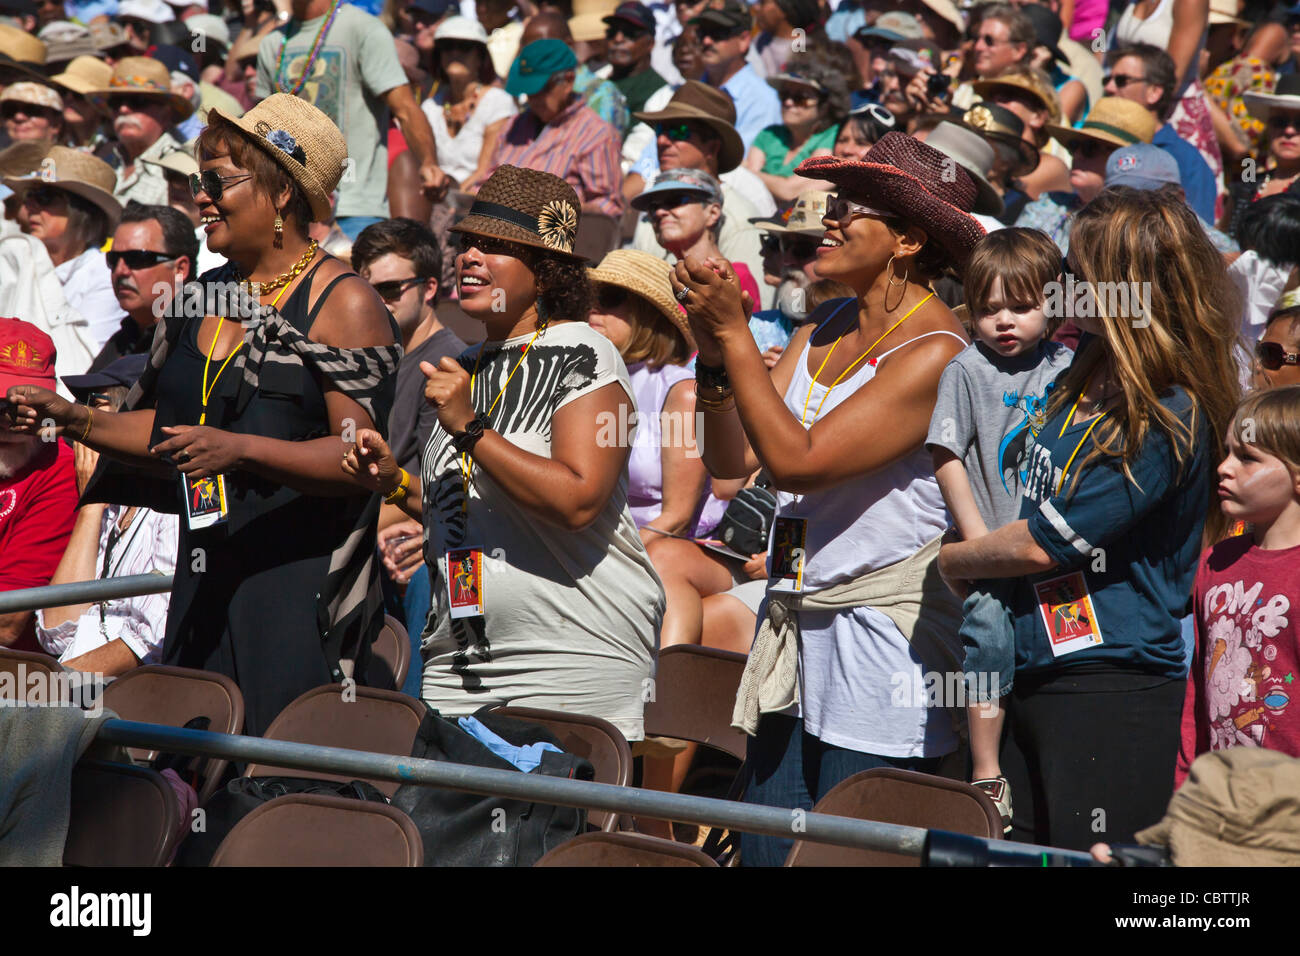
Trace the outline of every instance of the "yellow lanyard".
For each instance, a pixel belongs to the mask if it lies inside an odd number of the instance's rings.
[[[523,350],[503,385],[490,405],[485,417],[489,418],[527,354],[538,337],[546,329],[544,323],[535,333]],[[462,511],[467,513],[468,509],[470,479],[472,464],[472,460],[467,452],[460,454],[460,459],[463,481],[464,498],[462,504]],[[474,368],[471,374],[470,389],[471,402],[472,402],[474,381],[480,366],[482,355],[486,348],[486,342],[478,351]]]
[[[814,412],[814,421],[831,392],[860,362],[867,358],[874,348],[935,294],[931,292],[873,342],[871,346],[838,376],[829,387]],[[801,416],[801,425],[806,425],[806,414],[811,395],[818,378],[843,337],[841,334],[835,341],[812,378]]]
[[[1106,416],[1109,412],[1102,412],[1091,423],[1069,457],[1059,479],[1056,494],[1060,494],[1067,474],[1081,447],[1087,440],[1091,432],[1100,420]],[[1089,379],[1072,406],[1066,420],[1061,429],[1058,438],[1063,437],[1064,432],[1070,426],[1082,396],[1090,387],[1091,379]]]
[[[213,353],[224,322],[224,316],[221,316],[206,356],[201,387],[201,398],[202,404],[199,425],[204,425],[206,420],[206,410],[211,396],[222,373],[227,365],[243,345],[243,340],[239,342],[222,363],[212,381],[211,388],[208,384],[208,375]],[[287,283],[279,292],[272,301],[272,307],[278,304],[280,298],[288,287]]]

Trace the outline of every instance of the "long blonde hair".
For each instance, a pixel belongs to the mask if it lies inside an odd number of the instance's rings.
[[[1225,435],[1241,394],[1234,353],[1241,300],[1227,273],[1223,258],[1210,242],[1194,213],[1176,191],[1108,188],[1077,213],[1070,237],[1070,260],[1095,291],[1106,283],[1126,283],[1125,289],[1140,290],[1145,313],[1138,317],[1107,314],[1114,302],[1105,294],[1092,297],[1101,337],[1084,347],[1053,396],[1049,415],[1078,398],[1109,353],[1122,391],[1122,403],[1095,428],[1095,444],[1075,471],[1075,480],[1090,462],[1104,455],[1121,459],[1124,475],[1137,486],[1130,466],[1153,426],[1168,435],[1181,472],[1194,454],[1199,430],[1207,425],[1212,446],[1207,452],[1212,466],[1223,459]],[[1176,385],[1187,391],[1193,406],[1188,424],[1159,402]],[[1226,521],[1207,495],[1206,540],[1217,541],[1226,529]]]

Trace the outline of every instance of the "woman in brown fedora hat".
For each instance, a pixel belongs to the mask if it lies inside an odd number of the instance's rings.
[[[674,283],[698,341],[697,404],[703,411],[703,460],[714,477],[734,480],[766,467],[779,493],[769,561],[768,594],[732,721],[752,736],[748,754],[755,772],[746,800],[807,810],[828,790],[853,772],[890,765],[931,772],[958,742],[948,713],[924,705],[923,672],[948,672],[961,666],[960,607],[939,581],[933,565],[948,516],[923,446],[942,370],[968,342],[960,323],[928,286],[943,270],[960,270],[983,230],[969,214],[977,193],[972,179],[939,152],[905,134],[883,135],[862,162],[812,158],[796,172],[838,185],[829,202],[816,273],[848,284],[858,296],[826,303],[796,335],[770,373],[747,330],[745,303],[727,263],[690,260],[677,264]],[[780,865],[792,841],[745,835],[741,860],[754,865]]]
[[[429,412],[437,416],[418,476],[403,471],[378,433],[360,430],[343,469],[423,523],[434,598],[423,637],[423,699],[446,716],[469,715],[485,705],[505,703],[571,711],[606,718],[630,740],[641,739],[645,688],[664,604],[663,592],[628,509],[627,466],[633,397],[627,370],[614,344],[586,324],[591,288],[574,246],[581,203],[571,185],[547,173],[504,164],[482,185],[468,214],[457,226],[461,250],[456,262],[460,308],[486,326],[487,342],[436,367],[423,363]]]
[[[229,260],[169,303],[146,370],[120,414],[93,412],[46,393],[21,395],[20,422],[32,426],[47,416],[103,455],[86,499],[138,504],[181,515],[178,557],[163,652],[164,663],[226,673],[238,683],[246,704],[246,733],[261,734],[285,705],[310,688],[363,673],[370,645],[384,622],[374,542],[380,501],[340,474],[339,464],[356,430],[387,423],[399,353],[390,316],[369,285],[307,239],[308,225],[329,215],[329,195],[342,173],[347,144],[327,116],[300,98],[273,94],[238,120],[213,111],[196,147],[201,171],[191,179],[210,248]]]

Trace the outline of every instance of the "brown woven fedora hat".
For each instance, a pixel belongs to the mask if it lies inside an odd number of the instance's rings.
[[[577,193],[567,182],[549,173],[503,164],[496,169],[479,190],[466,217],[452,227],[450,231],[495,238],[544,250],[560,260],[585,263],[584,258],[574,253],[580,213],[580,203]]]
[[[215,107],[208,112],[208,124],[224,123],[239,130],[283,168],[306,193],[315,221],[328,222],[332,214],[330,196],[340,181],[347,158],[347,143],[339,129],[325,113],[303,99],[284,93],[276,93],[261,101],[240,118],[224,116]]]
[[[107,86],[98,91],[97,95],[112,107],[112,98],[125,95],[147,95],[166,101],[172,109],[174,122],[180,122],[188,118],[194,111],[193,104],[183,96],[172,92],[170,73],[165,65],[159,61],[146,57],[123,57],[115,66]]]
[[[743,140],[735,127],[736,115],[735,105],[729,95],[702,82],[690,80],[675,91],[665,108],[657,112],[643,112],[634,114],[636,119],[653,125],[663,121],[687,119],[700,122],[710,127],[722,140],[718,160],[718,173],[728,172],[739,166],[744,159],[745,151]]]
[[[983,227],[970,214],[977,197],[976,184],[968,173],[950,157],[905,133],[894,131],[886,134],[873,145],[861,162],[841,160],[833,157],[817,157],[806,160],[794,171],[796,175],[833,182],[846,195],[895,213],[901,219],[922,229],[950,255],[958,269],[963,268],[974,246],[985,233]]]
[[[111,228],[115,228],[122,212],[122,206],[114,195],[117,177],[111,166],[96,157],[76,149],[62,146],[52,146],[41,161],[39,171],[19,178],[6,177],[3,183],[20,195],[33,186],[53,186],[86,199],[101,209],[107,217]]]
[[[683,334],[691,352],[697,348],[686,316],[674,298],[670,278],[672,267],[665,261],[648,253],[629,249],[618,249],[607,254],[597,267],[587,269],[592,281],[620,287],[642,297],[655,306],[659,313]]]

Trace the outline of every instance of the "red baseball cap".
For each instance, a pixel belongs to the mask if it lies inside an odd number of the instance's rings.
[[[12,386],[27,384],[38,385],[52,390],[56,388],[55,366],[56,352],[52,339],[33,324],[16,318],[0,318],[0,398],[4,397]]]

